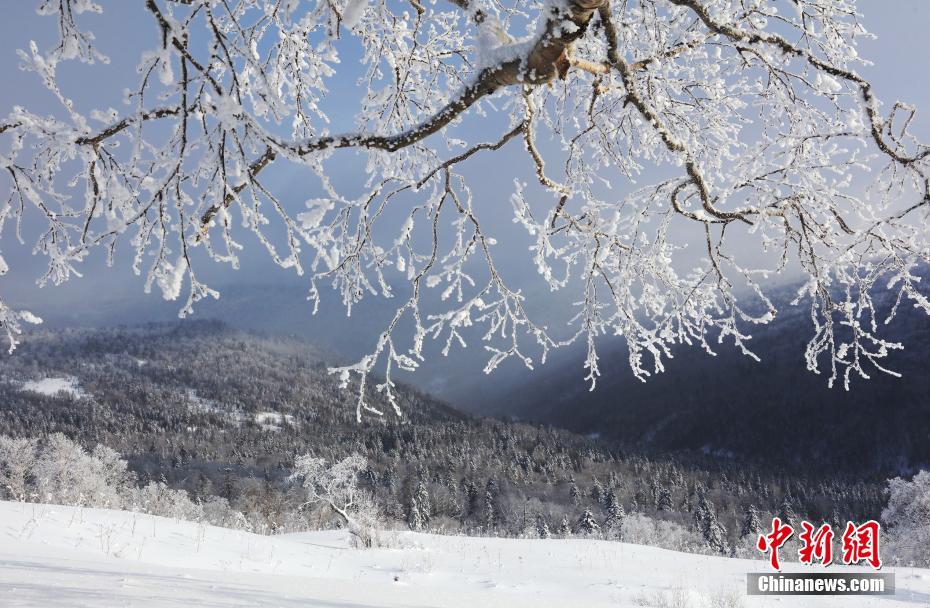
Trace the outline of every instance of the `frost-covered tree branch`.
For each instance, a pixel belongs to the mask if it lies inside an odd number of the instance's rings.
[[[89,0],[39,1],[39,13],[58,20],[59,43],[44,51],[34,44],[19,57],[60,103],[60,112],[47,116],[16,106],[0,123],[1,167],[9,192],[0,216],[18,229],[27,217],[40,217],[43,228],[29,243],[49,261],[40,284],[66,282],[94,248],[133,257],[133,269],[170,300],[187,293],[180,314],[217,292],[199,278],[201,265],[211,261],[238,267],[242,234],[252,233],[276,263],[306,276],[314,302],[333,288],[348,311],[365,298],[393,297],[400,281],[411,287],[366,358],[334,371],[358,390],[358,412],[377,411],[367,379],[376,372],[384,379],[374,387],[394,409],[392,370],[417,368],[431,339],[446,353],[477,329],[488,352],[487,372],[511,357],[531,367],[554,349],[578,342],[587,347],[586,375],[593,388],[598,375],[597,337],[608,334],[625,337],[631,369],[640,379],[661,371],[676,345],[697,345],[713,354],[714,342],[730,341],[750,357],[750,329],[777,315],[764,280],[774,273],[796,269],[806,278],[795,302],[809,305],[814,332],[805,352],[808,368],[848,387],[853,374],[867,377],[897,345],[879,332],[903,304],[930,311],[915,269],[929,261],[930,148],[909,134],[916,110],[901,101],[885,107],[859,70],[858,39],[868,35],[851,0],[462,0],[429,2],[390,0],[145,0],[151,45],[139,59],[137,82],[127,84],[123,108],[83,109],[59,83],[68,62],[108,63],[89,30],[102,6]],[[550,290],[577,293],[564,332],[531,318],[523,294],[501,271],[495,234],[468,168],[470,158],[506,152],[522,158],[511,199],[514,220],[529,235],[531,261]],[[332,133],[326,110],[347,55],[360,49],[363,68],[357,97],[337,100],[356,115],[352,130]],[[274,165],[297,166],[316,179],[324,193],[295,210],[267,176]],[[366,155],[364,193],[337,188],[328,174],[343,148]],[[20,321],[35,320],[0,303],[0,321],[14,344]],[[874,299],[878,290],[893,290],[895,305],[881,318]],[[479,122],[500,130],[491,137],[472,137]],[[767,264],[745,253],[747,241],[766,253]],[[399,229],[385,218],[406,217]]]

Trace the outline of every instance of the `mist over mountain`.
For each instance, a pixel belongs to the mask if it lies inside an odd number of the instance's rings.
[[[378,336],[388,325],[396,309],[409,294],[409,285],[397,285],[393,298],[367,298],[355,306],[350,317],[335,293],[325,293],[316,315],[305,283],[277,278],[274,283],[236,283],[216,286],[221,294],[219,300],[207,299],[196,304],[191,320],[218,320],[240,329],[278,336],[288,336],[308,341],[334,364],[354,361],[372,352]],[[464,349],[456,344],[447,357],[441,355],[442,341],[426,343],[427,358],[416,373],[395,370],[398,379],[446,400],[463,410],[474,412],[489,409],[513,386],[530,381],[534,374],[517,361],[505,361],[489,376],[482,372],[490,355],[483,347],[477,331],[463,332],[469,345]],[[178,321],[179,301],[166,301],[157,295],[129,289],[79,298],[59,298],[51,288],[41,291],[42,298],[14,302],[17,306],[30,310],[43,318],[45,328],[99,328],[155,322],[159,323]],[[539,323],[552,322],[560,307],[551,303],[562,300],[566,307],[571,300],[567,293],[551,295],[545,294],[528,294],[528,306],[536,306]],[[576,350],[554,353],[551,359],[555,364],[572,360]],[[572,381],[579,384],[580,374]]]

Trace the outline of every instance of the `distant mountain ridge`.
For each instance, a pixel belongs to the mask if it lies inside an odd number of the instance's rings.
[[[407,285],[396,286],[394,299],[368,298],[355,306],[349,318],[336,293],[326,293],[315,316],[306,285],[292,279],[266,284],[256,283],[218,285],[221,296],[218,300],[207,298],[196,305],[190,320],[217,320],[239,329],[273,335],[292,337],[307,341],[323,354],[329,363],[353,362],[372,352],[378,336],[389,324],[397,306],[408,294]],[[427,356],[416,373],[395,370],[396,378],[450,402],[460,409],[476,413],[497,399],[510,384],[521,383],[532,377],[531,372],[514,360],[503,363],[487,381],[483,370],[489,356],[477,339],[464,331],[470,347],[464,350],[457,345],[446,358],[439,354],[443,344],[427,342]],[[90,301],[49,297],[30,302],[13,302],[15,306],[31,310],[44,319],[46,328],[103,328],[152,322],[174,322],[178,320],[179,302],[164,300],[156,294],[147,295],[127,290],[119,294],[102,294]],[[553,361],[559,361],[567,355],[556,353]]]
[[[543,369],[526,384],[513,387],[507,395],[492,405],[490,413],[551,424],[582,433],[596,433],[628,444],[663,451],[693,450],[801,468],[824,468],[891,475],[930,465],[930,316],[903,305],[887,331],[887,337],[903,342],[905,350],[893,352],[885,364],[904,376],[899,379],[874,370],[869,381],[856,377],[849,392],[844,391],[840,380],[834,389],[828,389],[826,375],[807,372],[802,352],[812,332],[808,308],[789,306],[794,290],[786,287],[774,293],[780,316],[768,326],[754,328],[750,348],[763,359],[758,363],[736,352],[731,343],[715,346],[718,356],[712,357],[694,347],[678,349],[664,372],[641,382],[628,371],[626,346],[620,340],[601,347],[601,377],[594,393],[580,382],[581,358]]]

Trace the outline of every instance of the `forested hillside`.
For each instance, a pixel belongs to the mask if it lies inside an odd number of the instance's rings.
[[[312,453],[331,462],[356,451],[369,460],[363,476],[389,526],[500,535],[581,535],[629,540],[683,549],[732,553],[772,514],[835,521],[878,517],[884,502],[881,479],[861,481],[841,476],[790,475],[776,467],[752,467],[731,459],[687,452],[652,458],[610,442],[548,427],[466,416],[423,394],[402,388],[403,415],[366,416],[357,424],[353,393],[340,391],[315,349],[296,341],[258,337],[215,323],[202,322],[104,330],[71,330],[31,335],[14,356],[3,359],[0,389],[0,435],[41,437],[58,431],[91,447],[100,442],[124,454],[141,483],[162,480],[197,497],[220,495],[249,517],[254,529],[273,530],[300,502],[287,478],[297,454]]]

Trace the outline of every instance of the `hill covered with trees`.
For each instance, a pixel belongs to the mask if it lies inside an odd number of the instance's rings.
[[[396,417],[387,406],[383,417],[366,415],[359,424],[355,418],[355,393],[341,390],[317,350],[299,341],[247,334],[213,322],[188,323],[96,330],[68,330],[34,334],[14,355],[0,361],[0,435],[42,438],[58,431],[92,449],[98,442],[122,453],[141,483],[164,482],[171,488],[187,490],[196,500],[219,495],[248,517],[254,529],[274,530],[298,507],[299,499],[289,479],[297,455],[309,453],[333,463],[355,452],[367,460],[361,484],[372,493],[383,520],[390,526],[427,530],[513,536],[580,535],[630,540],[682,549],[730,553],[743,549],[761,523],[775,513],[791,519],[829,520],[877,518],[884,504],[882,479],[858,480],[848,476],[821,477],[690,451],[651,456],[613,442],[550,427],[468,416],[408,387],[399,387],[404,417]]]

